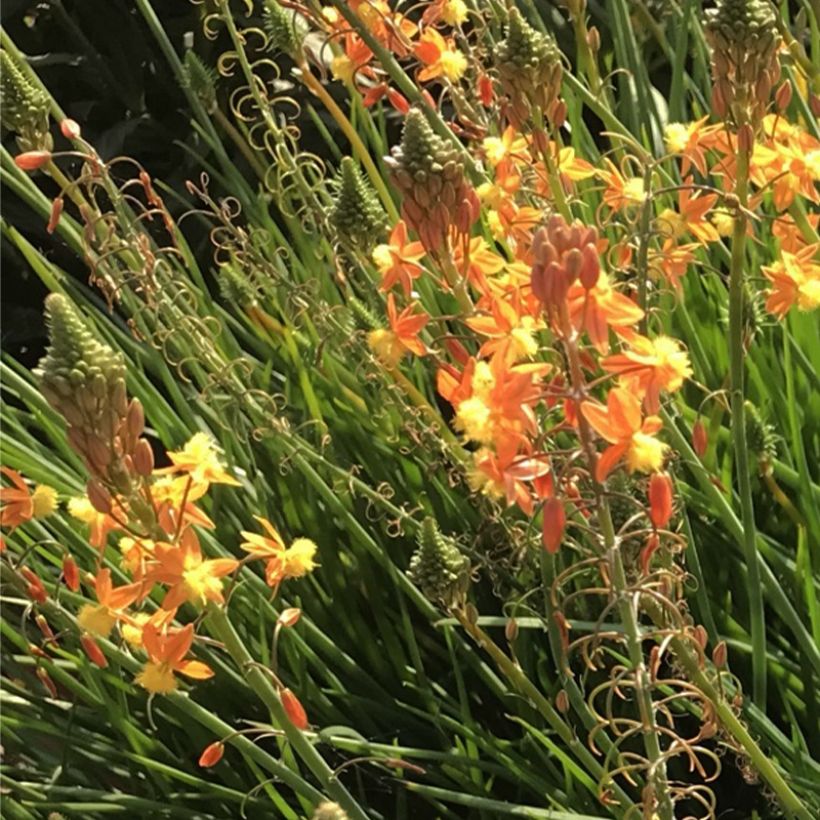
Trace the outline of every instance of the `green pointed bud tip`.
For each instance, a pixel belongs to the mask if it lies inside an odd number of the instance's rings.
[[[269,39],[269,46],[274,50],[293,56],[301,49],[302,33],[298,25],[296,15],[286,9],[276,0],[265,0],[264,19],[264,27]]]
[[[188,49],[185,54],[183,67],[184,71],[184,81],[187,86],[200,100],[209,111],[216,105],[216,85],[217,77],[216,72],[207,66],[192,49]]]

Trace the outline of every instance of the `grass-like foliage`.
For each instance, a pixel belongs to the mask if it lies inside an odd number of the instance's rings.
[[[820,392],[818,184],[820,180],[820,36],[816,2],[594,0],[202,0],[187,9],[196,31],[164,24],[150,0],[105,5],[106,33],[54,2],[47,15],[99,83],[99,105],[76,106],[49,59],[29,60],[7,30],[2,37],[4,257],[50,292],[43,308],[50,341],[38,364],[5,352],[2,363],[2,811],[3,817],[342,818],[802,818],[820,816],[820,606]],[[160,125],[144,154],[135,133],[164,106],[173,108],[178,139],[163,159]],[[107,138],[93,138],[105,111],[114,113]],[[166,95],[146,103],[147,76]]]

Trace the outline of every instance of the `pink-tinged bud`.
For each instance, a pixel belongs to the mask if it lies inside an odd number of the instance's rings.
[[[60,125],[60,129],[63,136],[67,139],[74,140],[79,138],[81,134],[81,129],[79,124],[73,119],[67,118],[62,121]]]
[[[29,653],[34,656],[43,659],[49,659],[49,655],[42,649],[34,644],[29,644],[27,648]]]
[[[791,82],[786,79],[778,88],[775,95],[775,103],[777,110],[781,113],[785,112],[791,102],[793,90]]]
[[[285,688],[280,691],[280,698],[284,709],[290,722],[297,728],[303,731],[308,728],[308,722],[307,715],[301,703],[294,693],[289,688]]]
[[[820,117],[820,96],[813,93],[809,93],[809,106],[814,116]]]
[[[204,749],[199,758],[198,765],[203,768],[209,768],[215,766],[222,758],[224,754],[224,742],[217,741],[212,743]]]
[[[72,556],[66,554],[63,559],[62,572],[66,585],[71,592],[77,592],[80,587],[80,580],[78,567]]]
[[[601,45],[601,38],[599,30],[594,25],[588,29],[586,39],[589,47],[593,54],[599,52]]]
[[[566,690],[561,689],[556,696],[555,701],[555,705],[558,712],[562,714],[567,714],[569,710],[569,702]]]
[[[494,93],[492,79],[486,74],[482,74],[479,78],[477,86],[478,95],[481,102],[484,107],[489,107],[493,101]]]
[[[673,510],[673,491],[671,479],[668,474],[657,472],[650,476],[648,494],[650,507],[649,514],[650,519],[656,529],[663,528],[670,520]]]
[[[87,496],[93,508],[98,512],[102,514],[110,514],[112,507],[112,501],[110,491],[94,479],[87,481],[86,490]]]
[[[754,131],[752,127],[749,123],[746,123],[738,129],[737,137],[738,149],[745,154],[750,154],[754,145]]]
[[[571,286],[579,276],[583,266],[584,261],[583,254],[577,247],[572,247],[566,254],[564,258],[565,280],[567,287]]]
[[[27,582],[27,588],[26,593],[30,599],[38,603],[43,603],[47,600],[48,596],[47,592],[40,578],[28,567],[22,567],[21,573]]]
[[[51,152],[42,150],[33,150],[17,155],[14,159],[16,166],[22,170],[27,171],[32,171],[37,170],[50,161],[52,156]]]
[[[564,124],[566,120],[568,109],[564,100],[558,99],[552,104],[549,118],[555,128],[561,128]]]
[[[48,641],[56,643],[56,637],[47,620],[42,614],[38,614],[35,618],[35,622],[42,634]]]
[[[640,560],[641,570],[643,575],[648,575],[650,570],[651,559],[660,546],[660,539],[657,533],[652,533],[648,538],[640,554]]]
[[[706,650],[705,649],[708,643],[708,633],[703,625],[698,624],[694,629],[694,635],[695,639],[702,649]]]
[[[470,358],[470,354],[464,346],[458,339],[452,338],[447,338],[444,342],[446,348],[455,361],[463,366],[467,364]]]
[[[64,201],[62,197],[57,197],[53,202],[48,223],[46,229],[48,234],[52,234],[59,223],[63,211]]]
[[[563,541],[566,522],[566,516],[563,503],[560,499],[553,497],[545,502],[542,513],[543,520],[542,525],[542,539],[544,547],[551,554],[556,553]]]
[[[583,263],[579,274],[579,278],[584,288],[588,290],[594,287],[597,283],[600,276],[600,261],[597,249],[593,244],[589,243],[582,248],[583,259]]]
[[[692,445],[695,452],[699,458],[703,457],[707,451],[708,447],[708,435],[705,426],[699,418],[692,427]]]
[[[154,458],[153,451],[148,441],[144,439],[140,439],[136,445],[132,457],[134,469],[137,474],[145,477],[151,475],[154,467]]]
[[[400,93],[393,88],[387,90],[387,97],[392,107],[400,113],[406,115],[409,111],[411,106],[406,98]]]
[[[297,608],[285,608],[279,615],[276,623],[284,627],[292,627],[298,622],[301,616],[301,609]]]
[[[712,654],[712,659],[715,666],[719,669],[725,668],[727,661],[727,645],[725,641],[720,641],[715,647]]]
[[[507,620],[505,627],[505,638],[509,643],[513,643],[517,639],[519,632],[519,627],[518,622],[514,617]]]
[[[81,636],[80,641],[83,649],[90,661],[103,670],[108,667],[108,662],[104,654],[99,646],[96,642],[89,634],[86,633]]]
[[[42,667],[37,667],[36,674],[39,680],[48,691],[52,698],[56,699],[58,696],[57,688],[46,669]]]

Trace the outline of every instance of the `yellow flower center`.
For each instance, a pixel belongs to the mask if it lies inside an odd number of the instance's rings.
[[[649,473],[657,471],[662,467],[664,458],[668,445],[661,442],[653,436],[640,432],[636,432],[632,436],[629,448],[626,455],[627,467],[630,472],[640,471]]]
[[[134,623],[123,623],[121,626],[121,632],[124,639],[132,646],[138,648],[142,647],[142,628],[150,617],[147,613],[138,613],[133,616]]]
[[[397,336],[394,332],[384,329],[372,330],[368,335],[368,344],[370,348],[380,361],[390,367],[395,367],[402,358],[404,350]]]
[[[671,237],[677,239],[681,239],[687,232],[687,223],[685,218],[679,213],[673,209],[667,208],[657,217],[657,225],[659,233],[665,237]]]
[[[666,148],[670,153],[679,154],[684,152],[689,142],[689,130],[687,126],[681,123],[671,123],[666,128],[664,134]]]
[[[136,683],[153,694],[167,694],[176,690],[178,684],[172,670],[167,663],[162,663],[150,661],[145,664],[142,671],[135,678]]]
[[[446,0],[443,6],[441,14],[442,20],[450,26],[455,26],[460,25],[467,20],[468,11],[464,0]]]
[[[372,253],[372,260],[382,274],[391,267],[392,267],[393,259],[390,246],[386,244],[379,244],[374,249]]]
[[[346,55],[341,55],[334,58],[331,62],[331,73],[335,79],[348,83],[352,82],[356,72],[356,67],[353,61]]]
[[[645,195],[644,190],[644,182],[642,178],[637,177],[633,177],[625,180],[623,188],[623,196],[629,203],[636,204],[641,204],[644,200]]]
[[[197,565],[185,570],[183,576],[189,602],[204,604],[207,600],[218,598],[221,591],[221,581],[210,574],[207,563],[202,562]]]
[[[103,637],[107,637],[110,633],[117,620],[115,616],[108,607],[100,604],[89,604],[84,605],[78,614],[77,620],[84,631]]]
[[[297,538],[283,554],[284,573],[285,577],[294,578],[302,577],[312,571],[316,566],[314,559],[317,549],[316,543],[307,538]]]
[[[493,443],[493,427],[490,409],[479,396],[474,395],[459,404],[455,419],[456,426],[463,432],[466,439],[472,440],[485,444]]]
[[[43,518],[53,514],[57,507],[57,491],[51,487],[44,485],[38,485],[32,493],[33,513],[33,518]]]
[[[439,61],[443,75],[452,82],[459,80],[465,72],[467,67],[467,58],[461,51],[455,50],[447,50],[442,52]]]

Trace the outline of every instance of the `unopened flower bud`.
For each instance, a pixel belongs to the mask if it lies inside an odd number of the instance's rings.
[[[303,731],[307,729],[309,725],[307,715],[301,703],[294,693],[288,688],[283,688],[280,692],[280,698],[284,709],[290,722],[297,728]]]
[[[31,150],[18,155],[14,159],[15,165],[23,171],[31,171],[38,170],[51,160],[52,155],[51,152],[43,150]]]
[[[59,196],[53,201],[49,219],[46,229],[48,234],[52,234],[59,223],[63,211],[64,203],[62,196]]]
[[[566,522],[566,516],[563,503],[557,496],[546,500],[542,514],[542,542],[547,552],[553,554],[557,552],[563,541]]]
[[[62,569],[63,578],[69,590],[76,593],[80,587],[79,569],[75,561],[71,555],[67,554],[63,558]]]
[[[42,581],[36,573],[27,567],[22,567],[20,571],[27,583],[26,593],[29,598],[37,603],[45,603],[48,597],[48,594]]]
[[[699,418],[692,427],[692,445],[696,454],[701,458],[705,455],[708,447],[708,436],[705,425]]]
[[[198,765],[203,768],[209,768],[215,766],[222,758],[224,754],[224,743],[220,741],[216,741],[207,746],[202,752],[198,761]]]
[[[277,624],[278,624],[284,627],[292,627],[298,622],[301,616],[301,609],[292,607],[291,608],[287,608],[280,613],[277,619]]]
[[[46,669],[38,665],[36,672],[37,677],[43,685],[48,691],[52,698],[56,699],[58,696],[58,692],[57,688]]]
[[[565,715],[569,710],[569,701],[567,693],[565,689],[561,689],[557,694],[555,700],[555,705],[558,712]]]
[[[67,139],[74,140],[79,138],[81,134],[81,129],[79,124],[74,119],[66,118],[60,123],[60,129],[63,136]]]
[[[506,639],[509,643],[513,643],[517,639],[519,631],[518,621],[514,618],[507,619],[505,626],[505,635]]]
[[[725,668],[727,661],[727,645],[725,641],[720,641],[715,647],[712,654],[712,659],[715,666],[719,669]]]
[[[103,670],[108,667],[108,662],[102,650],[93,638],[88,633],[84,633],[80,639],[83,650],[90,661]]]
[[[665,527],[672,515],[673,509],[673,495],[671,479],[667,473],[656,472],[650,476],[648,494],[650,507],[649,516],[654,528],[659,529]]]
[[[86,491],[88,499],[94,509],[98,512],[104,514],[110,514],[112,509],[112,500],[111,495],[107,488],[95,479],[90,479],[86,485]]]
[[[145,477],[150,476],[154,468],[154,455],[151,447],[147,440],[143,439],[139,439],[131,457],[134,469],[137,474]]]
[[[788,107],[791,101],[793,91],[791,82],[789,80],[785,80],[778,88],[775,95],[775,104],[779,113],[784,113]]]

